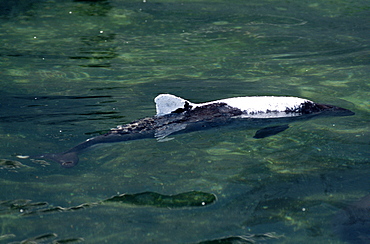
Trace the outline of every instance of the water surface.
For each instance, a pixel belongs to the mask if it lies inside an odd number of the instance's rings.
[[[40,1],[7,3],[1,12],[0,110],[0,217],[1,222],[0,241],[7,243],[27,240],[42,243],[55,241],[97,243],[197,243],[214,240],[234,242],[249,241],[272,243],[344,243],[331,227],[334,216],[349,203],[369,194],[369,117],[369,3],[365,1],[300,1],[296,3],[280,1],[96,1]],[[173,136],[173,140],[160,143],[153,139],[119,143],[94,149],[81,155],[80,162],[74,169],[64,169],[52,162],[35,162],[19,159],[14,156],[63,151],[92,136],[98,135],[117,125],[155,114],[153,98],[160,93],[172,93],[196,103],[236,96],[267,95],[283,95],[304,97],[314,101],[342,106],[355,112],[356,116],[323,118],[293,123],[289,129],[275,136],[258,140],[252,138],[256,130],[222,128]],[[136,194],[151,192],[148,196],[172,196],[194,191],[216,196],[217,200],[203,206],[167,207],[148,197],[146,206],[126,203],[100,204],[103,200],[123,193]],[[189,197],[190,202],[200,200]]]

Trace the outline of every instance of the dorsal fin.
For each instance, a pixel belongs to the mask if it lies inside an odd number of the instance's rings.
[[[156,104],[156,115],[160,116],[162,115],[169,114],[173,112],[178,113],[185,111],[192,107],[191,103],[188,101],[179,97],[169,94],[159,94],[154,100]]]

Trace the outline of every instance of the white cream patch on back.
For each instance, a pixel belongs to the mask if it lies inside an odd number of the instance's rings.
[[[207,105],[207,104],[220,102],[225,103],[230,106],[242,110],[243,114],[241,117],[259,117],[263,118],[274,117],[288,117],[286,111],[293,111],[299,109],[303,103],[312,101],[296,97],[285,97],[263,96],[253,96],[251,97],[238,97],[219,100],[201,104],[197,104],[197,106]],[[290,116],[296,116],[293,112]]]
[[[248,118],[246,117],[263,118],[287,117],[300,115],[297,113],[293,113],[293,111],[297,111],[305,102],[313,102],[309,100],[296,97],[285,97],[263,96],[237,97],[224,99],[203,103],[195,104],[176,96],[169,94],[160,94],[155,99],[157,114],[159,116],[168,114],[178,109],[185,109],[186,102],[192,109],[215,103],[224,103],[231,107],[239,109],[243,112],[243,115],[237,117]],[[292,111],[292,113],[288,113],[285,111]]]

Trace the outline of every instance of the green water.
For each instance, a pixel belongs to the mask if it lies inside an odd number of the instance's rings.
[[[223,239],[223,244],[253,241],[260,243],[346,243],[332,230],[332,217],[348,203],[369,194],[370,177],[369,114],[370,110],[369,67],[370,60],[369,35],[370,1],[209,1],[103,1],[55,1],[20,1],[16,4],[2,1],[0,24],[1,47],[0,52],[0,166],[0,242],[8,243],[26,240],[38,243],[75,243],[83,240],[87,243],[196,243]],[[257,140],[252,138],[256,130],[220,128],[173,136],[173,140],[160,143],[153,139],[114,144],[89,151],[81,155],[79,164],[75,168],[65,169],[52,162],[33,162],[27,159],[17,159],[15,155],[30,155],[63,151],[92,136],[97,135],[117,125],[155,114],[153,98],[161,93],[172,93],[196,103],[236,96],[269,95],[296,96],[344,107],[355,112],[356,116],[324,118],[293,123],[289,129],[275,136]],[[149,199],[145,205],[127,204],[93,204],[124,193],[136,195],[146,192],[166,198],[193,191],[201,192],[217,198],[208,205],[192,207],[191,202],[200,200],[186,197],[185,207],[169,207]]]

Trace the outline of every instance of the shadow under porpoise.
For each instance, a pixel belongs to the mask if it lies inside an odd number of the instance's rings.
[[[334,218],[333,223],[334,229],[334,233],[339,236],[343,240],[352,244],[370,244],[370,194],[357,201],[351,204],[347,207],[339,211]]]

